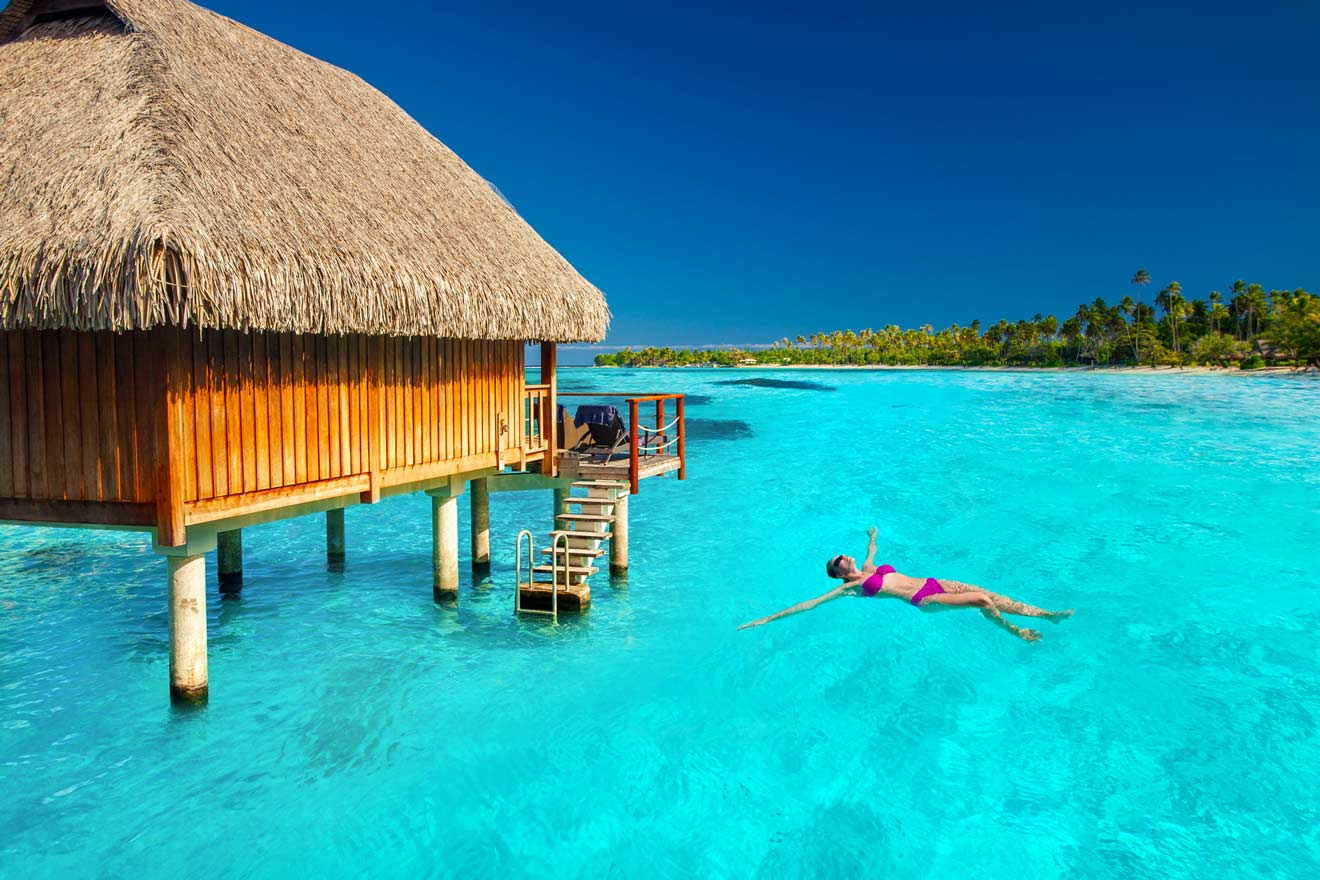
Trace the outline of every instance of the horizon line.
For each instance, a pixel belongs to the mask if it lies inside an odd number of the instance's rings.
[[[628,349],[665,348],[696,350],[726,348],[751,349],[764,349],[773,347],[775,343],[759,342],[755,343],[719,343],[685,344],[668,343],[626,344],[576,343],[566,343],[561,347],[582,350],[605,351]]]

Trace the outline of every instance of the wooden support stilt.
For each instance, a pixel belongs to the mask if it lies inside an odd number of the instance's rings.
[[[548,423],[548,445],[542,465],[543,472],[551,476],[558,475],[557,421],[557,352],[555,342],[541,342],[540,382],[549,386],[548,397],[549,418]]]
[[[339,570],[343,568],[345,561],[345,531],[344,508],[336,508],[326,512],[326,525],[327,559],[328,565],[333,569]]]
[[[241,593],[243,574],[242,529],[227,530],[217,533],[217,567],[220,592],[227,595],[237,595]]]
[[[569,488],[553,488],[553,506],[552,517],[557,519],[560,515],[568,512],[568,500],[570,493]]]
[[[472,564],[474,568],[488,568],[490,564],[489,493],[487,479],[470,480],[470,498]]]
[[[612,572],[625,572],[628,567],[628,515],[629,495],[625,492],[619,492],[613,510],[614,521],[611,525],[610,550],[610,567]]]
[[[452,602],[457,600],[459,579],[458,571],[457,496],[432,494],[433,584],[434,599],[438,602]]]
[[[170,692],[172,701],[191,704],[206,703],[208,693],[207,633],[205,556],[200,555],[167,556],[170,659]]]

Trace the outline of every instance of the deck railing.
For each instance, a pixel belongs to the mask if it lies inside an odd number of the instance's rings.
[[[657,455],[671,455],[678,458],[678,480],[686,479],[684,394],[611,394],[578,392],[570,393],[560,392],[557,397],[623,398],[628,407],[626,426],[629,437],[629,474],[632,494],[637,494],[641,458]],[[654,424],[645,424],[641,406],[648,403],[654,403]],[[675,401],[675,417],[666,423],[666,402]]]
[[[550,445],[552,437],[551,433],[555,428],[555,415],[551,410],[551,386],[547,384],[525,384],[524,413],[524,449],[528,454],[544,452]]]

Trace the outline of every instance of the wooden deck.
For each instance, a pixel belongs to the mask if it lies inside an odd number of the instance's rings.
[[[559,457],[559,476],[576,480],[613,480],[626,482],[630,479],[628,458],[608,462],[592,463],[589,459],[570,452],[562,452]],[[638,480],[659,476],[671,472],[677,472],[681,466],[681,458],[676,455],[655,455],[638,458]]]

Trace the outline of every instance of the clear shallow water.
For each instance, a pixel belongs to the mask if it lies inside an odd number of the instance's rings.
[[[632,506],[632,569],[625,588],[597,575],[590,616],[558,625],[511,617],[512,539],[520,527],[547,528],[549,492],[493,496],[495,567],[487,586],[465,578],[457,610],[430,603],[427,499],[409,498],[348,510],[349,570],[327,574],[320,517],[249,529],[242,601],[209,601],[211,702],[203,712],[168,707],[164,565],[140,535],[0,528],[0,875],[11,876],[206,876],[921,877],[1303,877],[1320,875],[1320,577],[1315,556],[1320,543],[1320,382],[1271,378],[910,372],[565,371],[562,385],[694,393],[688,481],[649,480]],[[1079,614],[1028,646],[969,613],[926,615],[895,601],[846,600],[749,632],[734,626],[827,589],[822,563],[835,552],[863,553],[867,524],[880,526],[881,557],[907,572],[965,580]],[[752,375],[805,378],[833,391],[716,384]]]

